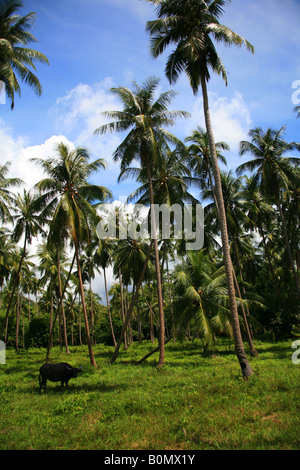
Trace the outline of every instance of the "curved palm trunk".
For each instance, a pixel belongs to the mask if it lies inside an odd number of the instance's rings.
[[[88,320],[84,294],[82,278],[81,273],[80,261],[79,257],[78,242],[76,238],[75,241],[75,251],[77,263],[78,271],[78,277],[81,296],[85,323],[87,340],[88,346],[89,354],[91,365],[95,366],[96,367],[97,365],[94,356],[91,342],[90,335]]]
[[[159,358],[158,367],[164,366],[164,354],[165,332],[164,314],[163,307],[163,302],[161,280],[161,273],[160,268],[158,247],[157,236],[157,229],[155,217],[154,206],[154,201],[152,181],[150,163],[148,158],[146,158],[147,177],[148,177],[149,190],[151,209],[151,216],[152,232],[154,235],[154,248],[155,262],[157,285],[159,316],[160,325],[159,332],[159,349],[160,353]]]
[[[206,81],[205,77],[201,73],[201,81],[206,128],[209,140],[212,165],[215,183],[216,196],[218,207],[222,242],[223,258],[225,268],[230,305],[231,319],[236,352],[241,368],[244,377],[249,377],[253,372],[248,362],[245,352],[240,329],[236,299],[235,295],[234,280],[232,270],[232,263],[230,253],[226,215],[223,197],[221,179],[213,133],[210,115]]]

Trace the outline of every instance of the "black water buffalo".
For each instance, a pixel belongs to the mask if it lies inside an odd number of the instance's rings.
[[[40,391],[43,386],[45,390],[46,388],[47,379],[53,382],[61,382],[61,386],[65,385],[67,386],[70,379],[77,376],[78,372],[82,372],[82,367],[78,368],[72,367],[70,364],[61,362],[63,363],[53,364],[46,363],[40,368],[39,375],[39,379]]]

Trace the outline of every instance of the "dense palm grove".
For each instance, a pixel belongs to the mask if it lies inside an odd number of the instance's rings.
[[[45,177],[28,192],[22,189],[23,181],[10,177],[10,161],[0,167],[0,338],[17,349],[30,346],[45,347],[49,356],[52,345],[58,344],[68,352],[70,345],[87,344],[91,364],[96,365],[92,347],[99,342],[115,345],[114,361],[122,344],[127,348],[132,341],[159,340],[159,366],[164,364],[164,346],[168,340],[201,338],[203,348],[216,347],[219,336],[232,338],[244,376],[252,374],[244,350],[244,342],[252,355],[256,355],[255,338],[266,333],[277,339],[299,329],[300,312],[299,189],[299,143],[285,141],[285,129],[263,129],[259,127],[249,130],[249,139],[240,143],[240,155],[249,159],[234,171],[226,171],[231,151],[226,142],[215,142],[211,127],[207,88],[211,71],[227,80],[226,72],[212,40],[254,49],[246,40],[219,23],[226,1],[181,0],[155,0],[158,19],[147,24],[151,37],[151,50],[155,58],[173,43],[176,47],[167,60],[166,75],[173,84],[181,72],[187,72],[194,94],[202,90],[206,129],[198,128],[182,142],[168,130],[179,119],[188,118],[188,112],[169,110],[174,94],[171,90],[157,95],[159,79],[152,77],[130,89],[124,87],[111,89],[120,100],[120,111],[106,111],[109,122],[98,129],[95,133],[121,132],[123,141],[113,154],[120,164],[120,180],[131,177],[139,186],[127,200],[149,206],[153,204],[203,204],[205,208],[205,233],[203,249],[196,251],[186,251],[185,240],[163,239],[99,239],[96,232],[97,223],[104,220],[100,205],[113,199],[108,187],[90,184],[90,177],[98,172],[99,182],[105,179],[105,160],[91,161],[88,149],[79,147],[73,150],[61,143],[54,154],[47,159],[35,159],[35,164],[43,169]],[[13,95],[20,87],[15,72],[39,93],[38,79],[26,68],[37,60],[46,62],[45,56],[24,47],[35,40],[28,31],[32,17],[14,17],[21,2],[1,1],[0,16],[0,79],[5,83],[8,96],[14,105]],[[96,273],[102,274],[106,297],[102,300],[92,288]],[[113,269],[115,284],[110,287],[107,282],[107,271]],[[151,216],[151,223],[155,232],[157,220]],[[33,254],[30,248],[33,243],[37,248]]]

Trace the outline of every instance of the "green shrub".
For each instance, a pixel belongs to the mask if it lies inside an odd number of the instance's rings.
[[[27,348],[29,347],[46,348],[48,344],[49,333],[50,325],[50,318],[47,314],[46,316],[36,317],[31,320],[25,336],[25,344]]]

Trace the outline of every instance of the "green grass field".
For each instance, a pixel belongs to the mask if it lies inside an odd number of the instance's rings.
[[[170,450],[205,450],[246,449],[295,450],[300,448],[300,366],[292,363],[292,340],[279,343],[254,342],[260,356],[250,359],[254,374],[248,382],[242,379],[235,353],[226,344],[220,345],[214,353],[203,353],[199,342],[179,343],[169,343],[166,347],[166,365],[161,369],[155,368],[157,353],[140,366],[134,363],[152,349],[152,343],[134,344],[126,352],[122,350],[114,366],[108,362],[114,348],[95,346],[94,351],[98,366],[97,371],[90,366],[86,347],[71,348],[71,356],[60,352],[58,348],[53,348],[51,358],[53,362],[67,361],[74,366],[83,365],[83,373],[70,381],[68,388],[61,389],[60,384],[48,382],[48,390],[40,392],[38,384],[38,372],[45,356],[45,350],[34,349],[17,353],[11,349],[6,352],[6,364],[0,366],[0,449],[35,449]]]

